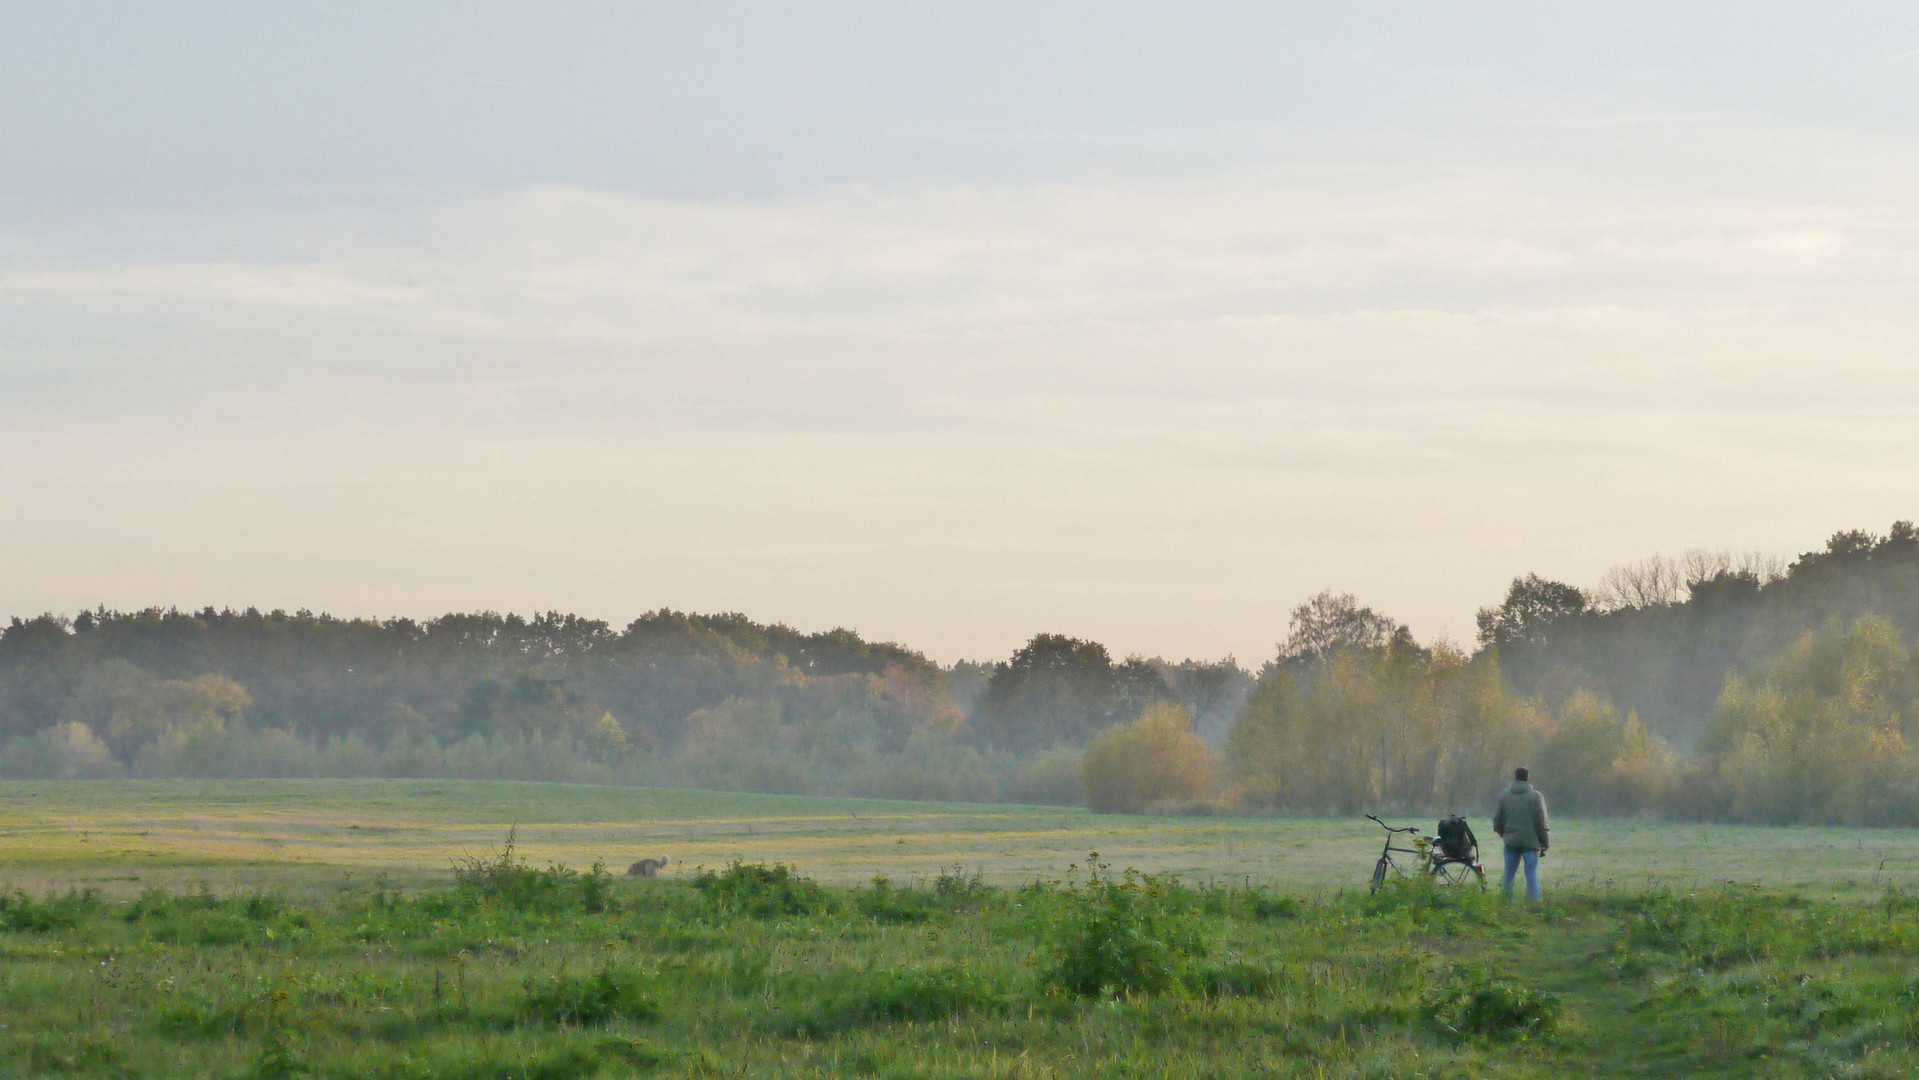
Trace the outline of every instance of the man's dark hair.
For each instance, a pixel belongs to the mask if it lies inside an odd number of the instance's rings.
[[[1520,781],[1530,781],[1530,771],[1528,767],[1524,766],[1520,766],[1515,769],[1514,776],[1515,780]]]

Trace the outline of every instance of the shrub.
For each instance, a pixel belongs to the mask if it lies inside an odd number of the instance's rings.
[[[980,907],[996,894],[977,874],[968,877],[956,866],[936,877],[931,889],[897,886],[884,876],[875,877],[869,886],[853,892],[854,906],[860,913],[881,923],[908,924],[926,922],[935,916]]]
[[[1552,994],[1497,979],[1481,972],[1463,974],[1455,972],[1428,993],[1421,1006],[1428,1017],[1443,1030],[1459,1038],[1491,1036],[1522,1039],[1548,1036],[1556,1029],[1561,1009],[1557,998]]]
[[[591,1026],[617,1019],[646,1019],[658,1014],[658,1003],[648,989],[648,979],[645,973],[634,967],[622,965],[605,965],[586,978],[561,973],[539,981],[528,980],[525,989],[525,1013],[535,1018],[565,1026]]]
[[[612,877],[604,863],[597,860],[585,874],[556,864],[541,870],[530,867],[515,853],[516,830],[510,830],[500,852],[493,856],[474,856],[455,861],[454,872],[457,884],[479,900],[522,911],[601,913],[612,908]]]
[[[928,922],[936,910],[933,896],[921,890],[895,887],[887,877],[877,876],[872,881],[870,887],[854,891],[854,906],[861,914],[882,923],[903,924]]]
[[[1148,708],[1135,723],[1100,734],[1086,749],[1082,769],[1087,805],[1101,812],[1139,813],[1152,804],[1164,801],[1188,803],[1207,798],[1213,791],[1213,765],[1205,744],[1193,730],[1190,714],[1181,706],[1161,702]]]
[[[162,888],[150,888],[130,904],[122,917],[131,924],[148,920],[170,918],[182,913],[212,910],[220,906],[220,900],[203,886],[198,891],[184,895],[177,896]]]
[[[998,898],[1000,894],[985,882],[976,870],[970,877],[964,873],[961,865],[955,864],[951,869],[942,871],[933,882],[933,891],[945,907],[952,910],[974,909],[984,906]]]
[[[23,892],[0,894],[0,929],[42,933],[73,928],[81,918],[98,908],[97,895],[90,890],[76,892],[71,890],[63,896],[50,895],[43,901],[34,901]]]
[[[281,895],[258,891],[221,898],[201,887],[195,892],[176,896],[163,889],[149,889],[122,912],[124,922],[141,925],[144,935],[155,941],[212,945],[276,938],[280,933],[312,928],[312,913],[290,907]]]
[[[1076,997],[1099,997],[1133,993],[1157,993],[1181,986],[1189,962],[1204,955],[1204,947],[1184,910],[1166,901],[1171,882],[1128,868],[1120,877],[1114,878],[1093,852],[1088,859],[1088,879],[1082,884],[1070,880],[1058,893],[1058,907],[1049,912],[1042,932],[1049,945],[1050,962],[1043,981],[1053,991]]]
[[[835,898],[813,880],[797,875],[790,866],[782,864],[746,864],[736,860],[720,873],[702,870],[694,879],[694,886],[722,912],[762,919],[809,915],[830,910],[838,904]]]
[[[1378,891],[1362,898],[1360,903],[1363,910],[1376,917],[1398,917],[1420,926],[1473,924],[1486,925],[1496,922],[1504,906],[1494,895],[1483,892],[1475,885],[1448,886],[1423,873],[1411,873],[1396,877],[1390,877]]]
[[[277,1033],[274,1037],[269,1038],[265,1047],[249,1068],[241,1074],[244,1080],[289,1080],[305,1075],[305,1070],[300,1056],[295,1053],[288,1038],[282,1033]]]

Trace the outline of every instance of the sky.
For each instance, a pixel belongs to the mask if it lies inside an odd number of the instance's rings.
[[[1892,3],[1626,2],[1531,4],[652,4],[6,4],[0,19],[0,616],[156,605],[308,608],[357,617],[554,608],[623,623],[652,608],[726,612],[904,642],[939,660],[1002,657],[1042,630],[1098,639],[1120,654],[1267,659],[1297,602],[1331,588],[1409,623],[1421,640],[1472,641],[1475,613],[1526,571],[1590,586],[1613,564],[1698,547],[1797,555],[1833,532],[1919,516],[1919,6]]]

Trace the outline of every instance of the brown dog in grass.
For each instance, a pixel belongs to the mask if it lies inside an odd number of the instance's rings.
[[[646,858],[633,863],[626,872],[625,877],[630,878],[656,878],[660,870],[667,865],[670,860],[665,856],[657,858]]]

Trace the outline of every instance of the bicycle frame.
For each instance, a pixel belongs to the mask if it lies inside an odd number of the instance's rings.
[[[1414,856],[1418,873],[1431,876],[1446,884],[1459,884],[1469,872],[1478,882],[1482,891],[1485,887],[1483,870],[1476,859],[1461,859],[1446,857],[1435,850],[1437,838],[1424,836],[1417,827],[1393,827],[1371,814],[1364,815],[1386,830],[1385,844],[1374,868],[1371,887],[1375,893],[1383,886],[1389,874],[1406,874],[1410,868],[1402,865],[1393,855],[1402,854]],[[1413,836],[1413,847],[1395,846],[1394,842],[1402,833]]]
[[[1391,857],[1394,852],[1417,856],[1424,861],[1428,856],[1428,845],[1420,844],[1414,847],[1395,847],[1392,842],[1399,834],[1411,834],[1417,837],[1419,833],[1418,827],[1391,827],[1375,816],[1368,813],[1367,818],[1374,821],[1386,830],[1385,842],[1380,859],[1397,870],[1398,862]]]

